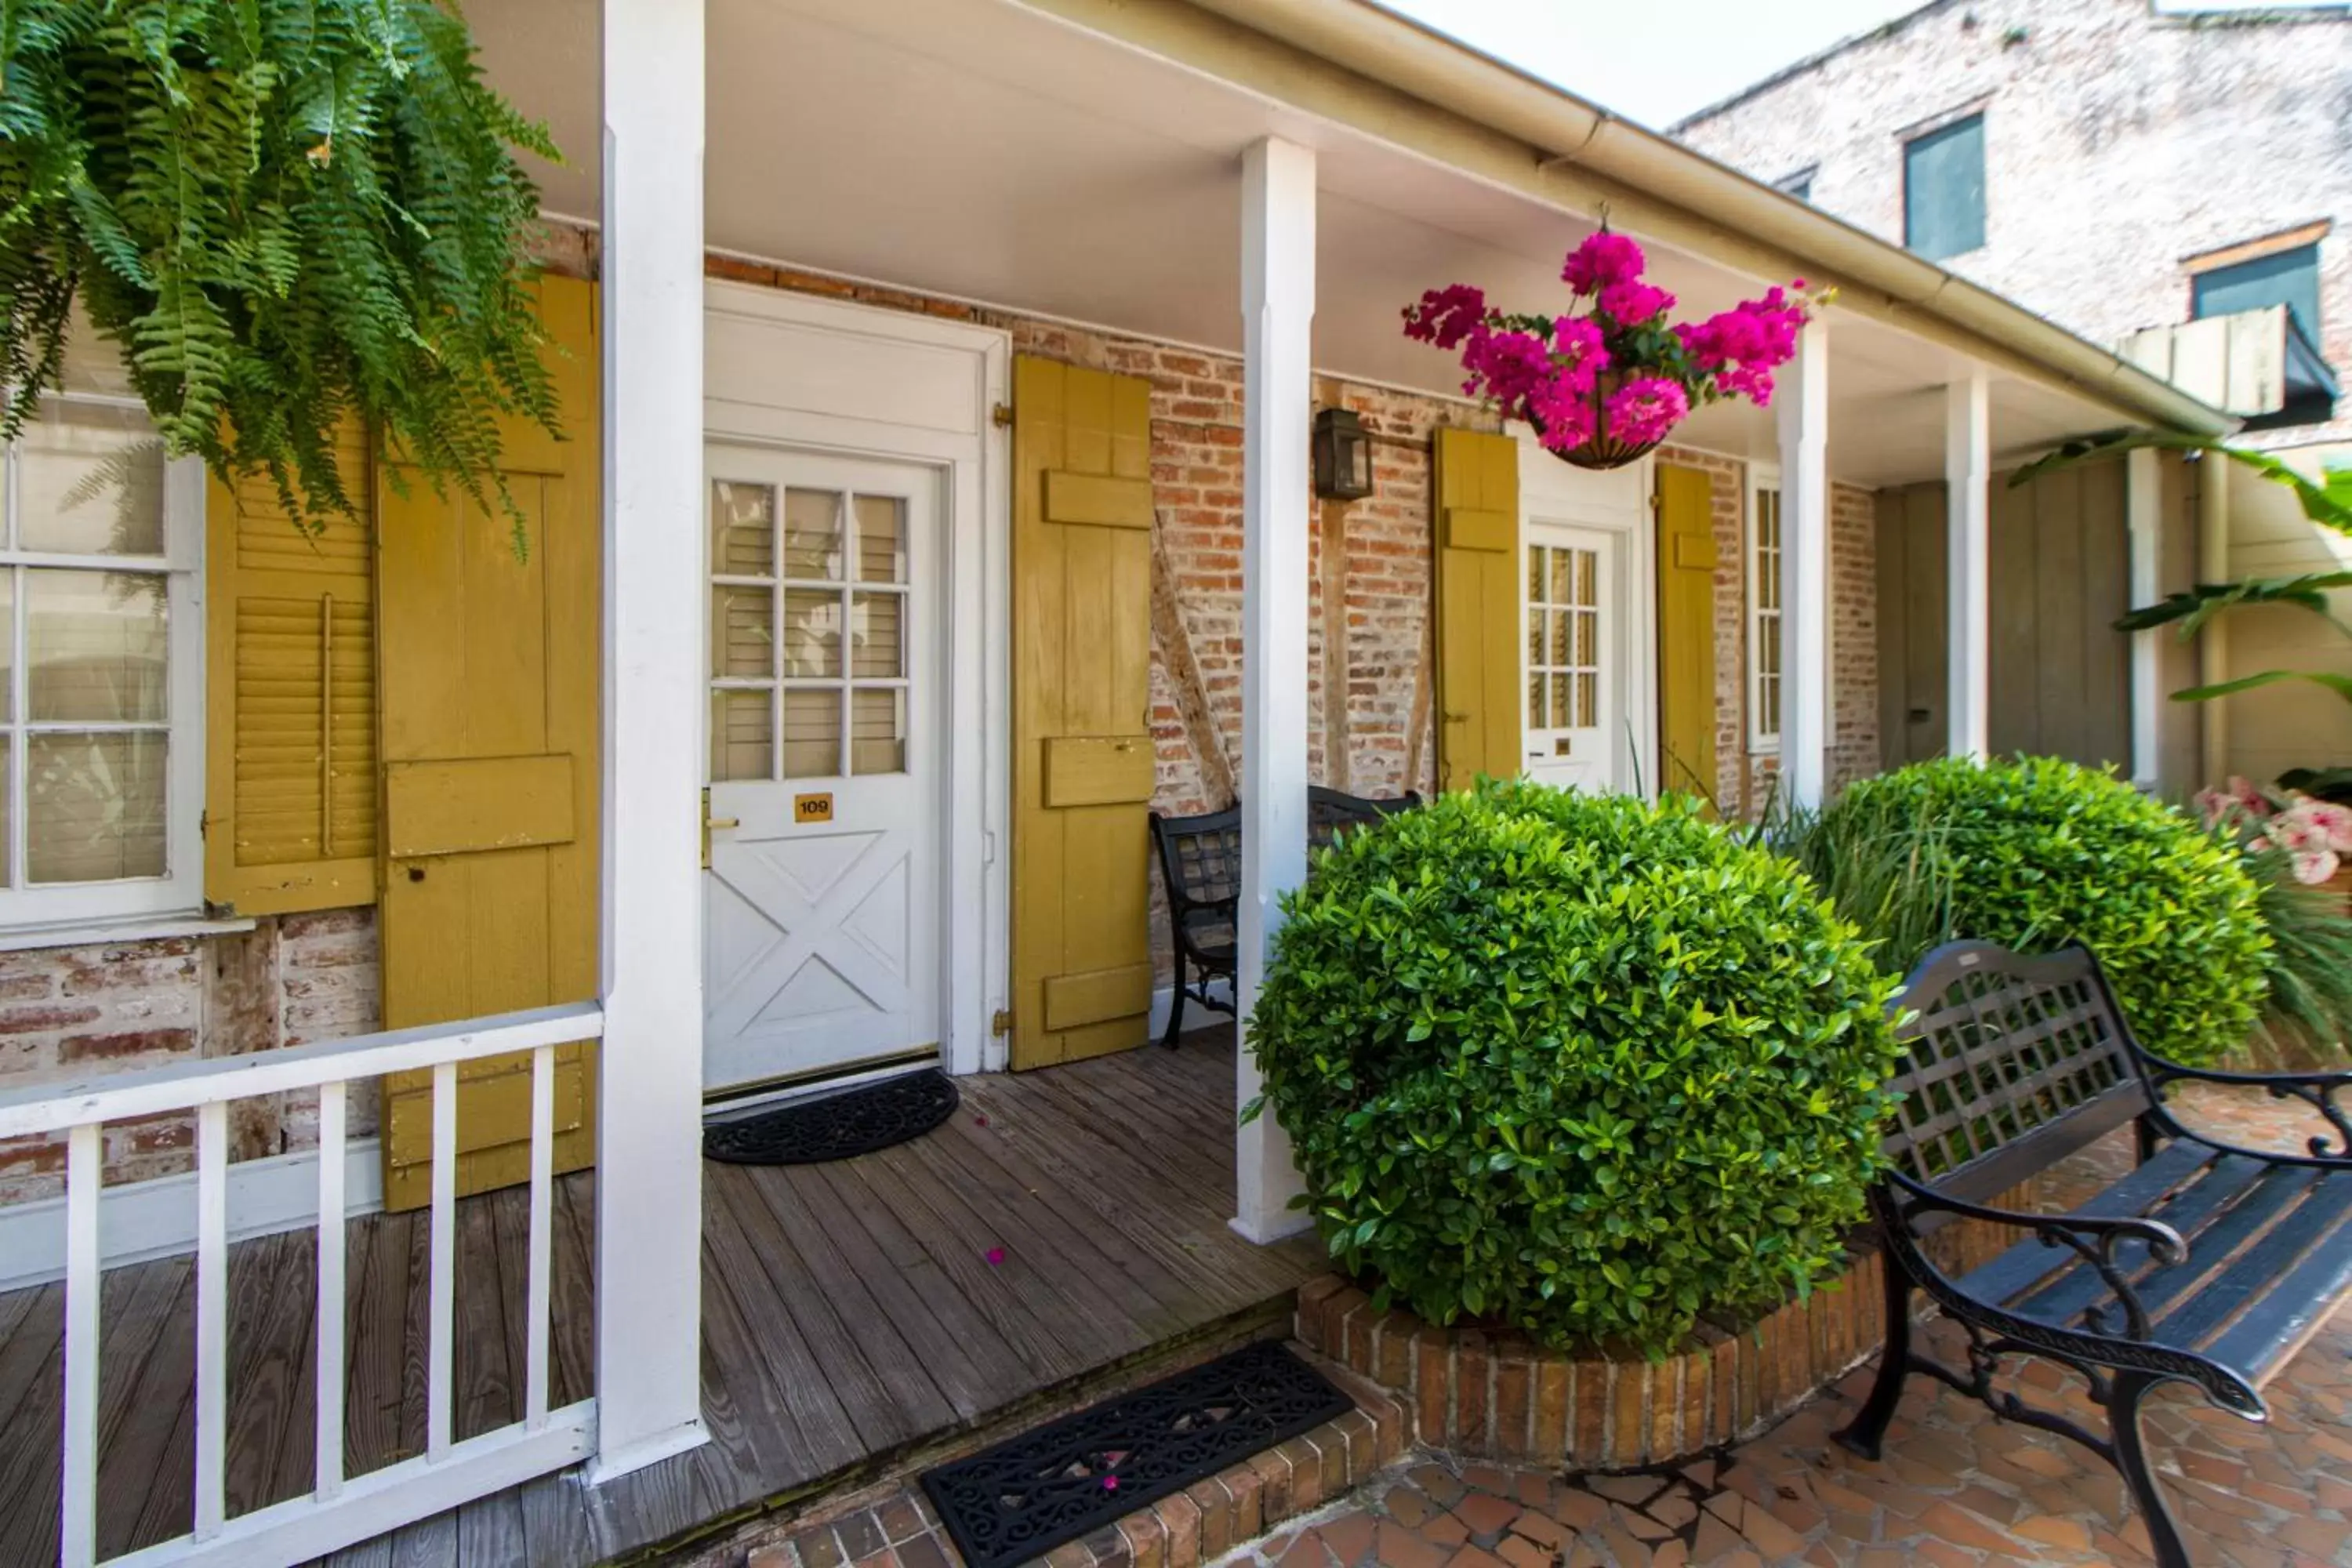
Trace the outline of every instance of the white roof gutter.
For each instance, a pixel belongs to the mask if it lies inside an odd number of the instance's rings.
[[[1572,164],[1785,252],[1792,258],[1949,325],[2041,367],[2050,375],[2156,425],[2202,437],[2226,436],[2239,422],[2116,355],[1978,285],[1684,146],[1364,0],[1190,0],[1197,6],[1528,144],[1558,162]]]

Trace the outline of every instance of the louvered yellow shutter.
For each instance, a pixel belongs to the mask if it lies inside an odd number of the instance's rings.
[[[259,914],[366,904],[375,899],[377,876],[376,663],[372,458],[362,431],[354,425],[337,453],[348,491],[367,511],[360,520],[334,519],[317,538],[306,537],[284,510],[266,477],[247,476],[232,488],[212,478],[206,502],[207,731],[205,894],[224,912]]]
[[[1441,427],[1433,439],[1437,505],[1436,597],[1441,787],[1466,790],[1482,773],[1507,779],[1520,773],[1522,694],[1518,444],[1507,437]]]

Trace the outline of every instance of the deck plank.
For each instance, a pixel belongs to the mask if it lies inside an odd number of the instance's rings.
[[[461,1441],[520,1419],[520,1369],[510,1361],[506,1313],[508,1292],[504,1289],[494,1215],[498,1194],[489,1193],[456,1205],[455,1293],[452,1331],[454,1341],[452,1426],[454,1439]]]
[[[769,1280],[753,1247],[734,1213],[732,1199],[706,1179],[705,1295],[718,1295],[736,1307],[768,1383],[781,1396],[786,1447],[813,1475],[848,1464],[867,1452],[827,1375]]]
[[[866,1360],[850,1331],[743,1169],[719,1165],[709,1168],[705,1190],[719,1192],[753,1250],[776,1295],[782,1301],[866,1451],[876,1451],[900,1443],[919,1430],[894,1404],[889,1385]]]
[[[1052,1277],[1080,1310],[1101,1312],[1106,1321],[1123,1322],[1149,1340],[1172,1331],[1201,1305],[1197,1294],[1185,1300],[1173,1311],[1132,1279],[1090,1236],[1070,1225],[1042,1197],[1007,1177],[1000,1166],[974,1153],[955,1138],[932,1137],[906,1145],[908,1154],[928,1167],[974,1212],[1003,1226],[1007,1234],[1022,1237],[1034,1258],[1054,1257],[1059,1265]]]
[[[833,1209],[823,1183],[811,1182],[803,1192],[788,1166],[746,1172],[748,1179],[881,1380],[893,1405],[923,1431],[952,1424],[960,1413],[956,1402],[941,1390],[933,1370],[892,1320],[877,1293],[887,1295],[893,1283],[886,1268],[872,1284],[844,1254],[828,1224],[810,1208],[810,1194],[817,1194],[822,1210]],[[958,1373],[968,1377],[971,1364],[958,1354]]]
[[[911,1342],[940,1334],[949,1337],[970,1361],[982,1400],[992,1404],[1003,1388],[1022,1386],[1029,1376],[1027,1365],[993,1323],[983,1315],[967,1310],[938,1262],[866,1183],[863,1167],[856,1162],[837,1162],[807,1167],[810,1176],[824,1184],[846,1221],[840,1228],[860,1232],[862,1254],[865,1267],[878,1272],[887,1268],[913,1305],[899,1321]],[[931,1327],[909,1321],[919,1313],[929,1317]]]
[[[1218,1278],[1237,1293],[1260,1286],[1275,1289],[1284,1272],[1278,1261],[1254,1256],[1260,1251],[1237,1238],[1226,1225],[1232,1205],[1228,1187],[1214,1211],[1186,1188],[1149,1172],[1138,1177],[1134,1164],[1118,1170],[1100,1142],[1090,1140],[1086,1122],[1058,1102],[1041,1100],[993,1120],[990,1128],[1091,1204],[1115,1203],[1118,1212],[1108,1221],[1129,1246],[1156,1252],[1170,1268]]]
[[[421,1449],[421,1426],[413,1439],[403,1431],[403,1415],[408,1402],[405,1384],[411,1369],[406,1345],[411,1320],[412,1258],[415,1214],[373,1215],[363,1226],[369,1237],[362,1258],[352,1269],[357,1285],[355,1324],[347,1346],[346,1399],[347,1468],[354,1476],[378,1469]]]
[[[309,1490],[314,1472],[313,1321],[316,1305],[315,1242],[311,1232],[297,1230],[240,1245],[254,1249],[244,1289],[232,1297],[226,1480],[227,1510],[231,1518]]]
[[[134,1267],[148,1285],[168,1283],[171,1293],[154,1311],[151,1338],[134,1370],[118,1384],[106,1358],[129,1355],[129,1340],[109,1335],[102,1344],[101,1383],[119,1391],[122,1408],[110,1422],[101,1411],[100,1495],[108,1500],[100,1511],[98,1546],[101,1561],[184,1531],[192,1521],[185,1512],[186,1486],[166,1475],[162,1458],[172,1447],[177,1425],[193,1417],[187,1405],[194,1353],[194,1258],[185,1255]],[[144,1540],[137,1534],[152,1496],[165,1492],[164,1507],[179,1506],[182,1516]]]
[[[971,1227],[943,1221],[895,1163],[879,1154],[870,1156],[862,1178],[902,1226],[920,1242],[951,1288],[951,1303],[957,1312],[983,1318],[1024,1362],[1032,1381],[1041,1386],[1070,1377],[1110,1353],[1081,1343],[1078,1333],[1060,1333],[1058,1304],[1022,1287],[1029,1271],[1025,1266],[1009,1270],[987,1261],[995,1239]]]
[[[560,1408],[593,1395],[594,1384],[593,1331],[594,1294],[593,1271],[594,1184],[593,1173],[578,1173],[557,1180],[552,1206],[555,1221],[551,1300],[551,1366],[554,1387],[550,1405]]]

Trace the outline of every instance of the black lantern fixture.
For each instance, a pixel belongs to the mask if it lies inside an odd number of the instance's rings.
[[[1370,437],[1354,413],[1339,407],[1325,407],[1316,415],[1312,437],[1313,482],[1316,495],[1326,500],[1356,500],[1370,494],[1374,489]]]

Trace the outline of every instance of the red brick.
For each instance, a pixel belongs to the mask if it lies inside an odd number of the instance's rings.
[[[0,1010],[0,1036],[50,1032],[94,1022],[103,1016],[100,1009],[88,1005],[54,1005]]]
[[[194,1030],[185,1028],[137,1030],[106,1035],[83,1034],[65,1037],[58,1042],[58,1058],[60,1063],[112,1059],[194,1051],[198,1044]]]

